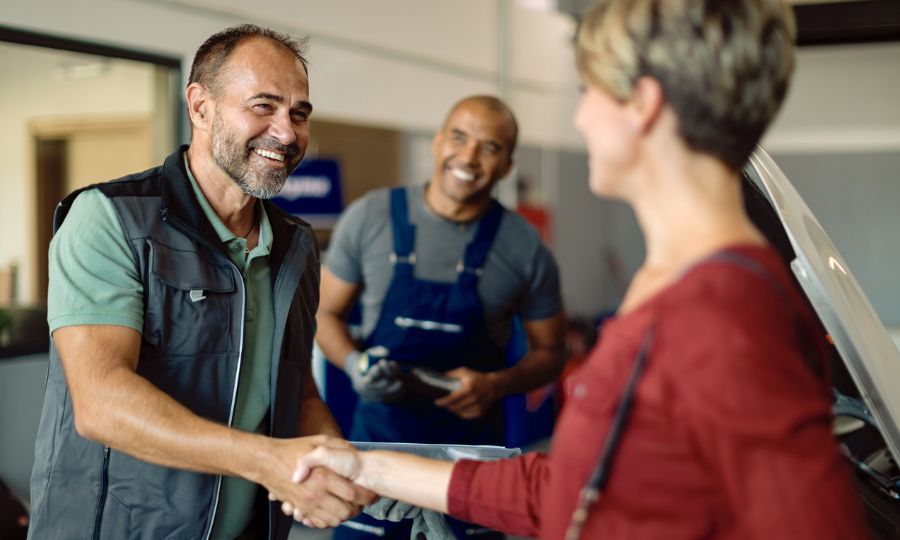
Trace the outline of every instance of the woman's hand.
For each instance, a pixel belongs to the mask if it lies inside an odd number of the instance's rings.
[[[313,451],[306,454],[299,459],[292,479],[296,484],[304,481],[315,467],[324,467],[330,469],[335,473],[359,484],[364,484],[360,480],[362,469],[361,453],[348,444],[338,444],[346,441],[336,440],[334,445],[330,441],[325,444],[316,447]]]

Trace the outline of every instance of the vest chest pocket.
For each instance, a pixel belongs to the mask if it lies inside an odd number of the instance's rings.
[[[149,271],[146,277],[146,305],[143,337],[146,342],[154,347],[161,356],[198,356],[227,352],[235,350],[233,335],[240,330],[233,327],[234,312],[240,308],[232,268],[212,261],[202,254],[194,251],[180,250],[149,240]]]

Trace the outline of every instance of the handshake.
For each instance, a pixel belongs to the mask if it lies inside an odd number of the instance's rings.
[[[350,443],[342,439],[320,435],[306,438],[312,446],[294,462],[290,482],[294,487],[315,486],[324,478],[345,483],[338,492],[350,495],[356,490],[356,503],[349,503],[356,513],[360,510],[359,501],[366,505],[365,512],[375,518],[394,522],[409,518],[413,519],[411,538],[456,538],[442,515],[448,512],[447,494],[455,460],[464,459],[489,461],[520,456],[520,449],[487,446],[411,444],[397,443]],[[269,497],[271,501],[282,500],[281,511],[310,527],[333,527],[351,516],[345,511],[324,511],[317,498],[316,504],[300,507],[270,493]]]
[[[363,472],[364,452],[359,452],[346,440],[325,435],[296,438],[292,443],[301,443],[300,457],[280,464],[290,466],[281,472],[288,472],[275,484],[267,484],[269,501],[280,502],[282,513],[309,527],[320,528],[335,527],[357,515],[366,506],[365,512],[377,518],[396,522],[406,518],[417,518],[413,529],[419,529],[428,538],[438,531],[438,538],[449,538],[453,536],[440,513],[447,510],[442,507],[438,513],[429,512],[424,516],[421,508],[413,503],[406,503],[392,499],[379,499],[379,495],[390,486],[383,486]],[[388,462],[381,466],[391,468],[390,456]]]
[[[379,450],[379,443],[351,443],[339,438],[324,436],[308,437],[313,449],[297,459],[290,481],[296,487],[322,488],[322,478],[330,478],[331,482],[347,482],[346,486],[335,483],[331,488],[338,488],[313,504],[298,506],[269,492],[269,500],[282,501],[281,508],[282,512],[309,527],[334,527],[359,512],[361,502],[366,505],[365,512],[374,518],[395,522],[409,518],[413,519],[411,538],[456,538],[443,515],[447,510],[446,493],[454,460],[463,457],[479,459],[477,455],[453,456],[454,449],[445,445],[412,445],[422,447],[407,449],[402,452],[380,450],[376,452],[362,451],[354,448],[354,444]],[[335,495],[338,503],[327,509],[320,502]],[[469,447],[475,452],[500,450],[509,453],[507,449],[488,447]],[[430,455],[433,459],[425,459],[407,454],[408,451],[421,456],[440,452],[446,456]],[[393,450],[391,443],[381,445],[388,450]],[[353,494],[353,498],[339,500]]]
[[[388,359],[389,351],[383,347],[377,346],[364,351],[351,351],[344,359],[343,369],[350,379],[353,387],[363,401],[391,403],[399,401],[406,397],[416,397],[434,400],[443,397],[461,387],[461,380],[436,371]]]
[[[308,526],[320,528],[335,527],[358,514],[364,506],[374,502],[379,498],[374,492],[354,481],[356,475],[354,470],[356,453],[350,443],[345,440],[325,435],[316,435],[291,439],[280,439],[271,441],[278,447],[274,453],[275,459],[268,462],[275,468],[261,482],[268,491],[269,501],[281,501],[281,511]],[[328,468],[328,463],[313,461],[327,449],[342,450],[336,454],[348,462],[342,463],[339,458],[333,470]]]

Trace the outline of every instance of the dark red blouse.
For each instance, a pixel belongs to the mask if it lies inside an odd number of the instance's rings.
[[[567,384],[567,405],[558,422],[550,454],[531,453],[520,458],[488,463],[461,460],[454,469],[449,490],[449,508],[452,515],[513,534],[550,539],[563,539],[580,492],[596,462],[643,336],[652,328],[652,349],[637,389],[634,407],[603,497],[593,505],[581,538],[586,539],[828,539],[848,540],[867,537],[860,505],[852,487],[849,469],[831,432],[830,396],[826,383],[812,372],[802,353],[811,318],[777,254],[772,249],[746,246],[729,249],[766,267],[770,279],[727,262],[706,261],[630,313],[605,323],[600,341],[585,364]],[[786,293],[777,291],[771,280],[781,284]]]

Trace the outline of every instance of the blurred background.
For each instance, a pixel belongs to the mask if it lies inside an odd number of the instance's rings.
[[[451,104],[467,94],[488,93],[504,98],[516,112],[521,128],[516,167],[500,186],[498,196],[507,206],[517,208],[540,229],[560,265],[565,306],[572,317],[588,321],[615,308],[644,251],[631,211],[618,203],[598,200],[588,193],[586,154],[571,121],[579,95],[571,43],[579,15],[589,0],[256,0],[29,0],[0,6],[0,256],[0,477],[25,499],[46,364],[46,254],[55,204],[74,188],[152,167],[188,137],[182,92],[194,51],[207,36],[230,25],[250,22],[309,38],[311,99],[315,107],[307,162],[335,166],[326,187],[314,182],[321,176],[314,167],[293,190],[314,197],[307,209],[324,248],[339,210],[371,188],[426,181],[432,169],[431,138]],[[886,327],[900,327],[900,218],[900,2],[889,0],[794,3],[800,29],[797,71],[785,106],[763,144],[800,192],[851,268]],[[332,194],[328,207],[315,204],[323,189]]]

